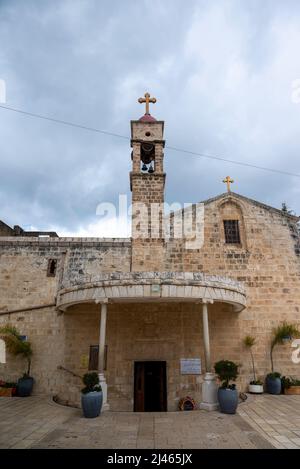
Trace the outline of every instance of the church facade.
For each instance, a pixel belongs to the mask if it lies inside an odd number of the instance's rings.
[[[190,396],[205,409],[216,409],[214,363],[221,359],[233,360],[239,364],[238,390],[245,390],[252,377],[249,355],[243,346],[243,339],[247,334],[256,337],[254,352],[258,378],[263,379],[270,370],[270,345],[272,329],[284,321],[300,323],[300,240],[297,225],[298,217],[230,191],[171,215],[168,236],[165,231],[166,214],[159,210],[155,226],[150,221],[153,207],[163,207],[166,175],[164,171],[164,122],[151,117],[148,106],[144,117],[131,123],[132,170],[130,176],[133,209],[131,238],[62,238],[53,233],[24,232],[19,226],[12,228],[0,222],[0,325],[13,324],[33,344],[32,375],[35,380],[34,393],[51,395],[64,404],[78,405],[82,386],[79,377],[89,370],[98,370],[105,397],[105,408],[121,411],[177,410],[180,398]],[[274,353],[275,369],[285,375],[299,375],[299,365],[292,362],[290,344],[276,348]],[[6,354],[6,362],[0,365],[0,379],[15,380],[24,372],[24,361]],[[175,235],[176,228],[182,219],[190,219],[192,228],[190,234]],[[198,222],[200,245],[194,244]],[[146,106],[151,101],[146,93]]]

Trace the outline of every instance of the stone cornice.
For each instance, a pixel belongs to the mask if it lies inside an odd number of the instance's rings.
[[[43,238],[33,237],[19,237],[13,236],[11,237],[0,237],[0,246],[11,245],[19,246],[34,245],[38,247],[49,246],[55,246],[62,247],[75,245],[85,247],[101,246],[112,247],[131,247],[131,238],[104,238],[66,237],[50,238],[41,237]]]

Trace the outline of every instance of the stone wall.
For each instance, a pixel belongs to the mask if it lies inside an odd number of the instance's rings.
[[[300,324],[300,258],[295,247],[298,241],[295,237],[296,217],[285,216],[282,212],[235,194],[225,194],[205,203],[205,235],[204,246],[199,250],[186,250],[182,240],[175,240],[165,243],[165,270],[200,271],[209,274],[226,276],[245,283],[247,299],[247,308],[239,314],[237,326],[241,332],[240,337],[251,334],[257,337],[257,344],[255,354],[259,374],[263,376],[270,370],[269,349],[272,329],[284,320]],[[219,335],[219,348],[222,348],[224,358],[232,359],[232,351],[234,347],[239,347],[238,338],[234,331],[230,331],[220,315],[215,323],[215,327]],[[300,366],[291,362],[291,349],[288,345],[275,349],[275,367],[279,372],[300,376]],[[241,238],[241,245],[225,245],[223,219],[238,219],[240,224]]]
[[[201,314],[200,305],[197,312],[195,305],[185,305],[178,303],[166,304],[147,304],[141,303],[129,305],[111,305],[108,310],[108,334],[107,338],[108,348],[108,389],[110,404],[113,410],[133,411],[134,381],[134,361],[155,360],[166,361],[167,371],[167,402],[169,411],[177,410],[180,397],[190,395],[200,402],[202,376],[196,376],[180,375],[180,358],[192,358],[203,357]]]
[[[7,315],[0,315],[0,325],[9,323],[17,328],[21,335],[26,335],[32,344],[33,354],[31,368],[31,373],[35,380],[34,391],[35,394],[44,394],[53,395],[57,393],[64,383],[64,377],[56,367],[64,364],[64,330],[63,317],[58,315],[54,307],[40,310],[23,312]],[[17,357],[7,354],[6,360],[6,364],[0,364],[0,379],[15,381],[24,374],[27,368],[27,362],[21,357]]]
[[[73,329],[68,327],[68,320],[56,310],[56,301],[57,293],[67,279],[80,282],[80,278],[100,271],[105,272],[130,270],[131,254],[131,249],[129,240],[57,238],[46,239],[32,238],[10,238],[2,237],[0,241],[0,325],[9,323],[17,327],[21,335],[27,335],[33,346],[32,373],[36,382],[34,393],[41,393],[52,394],[62,393],[66,387],[71,390],[71,397],[74,401],[78,388],[78,380],[67,373],[57,369],[58,366],[65,366],[66,362],[76,346],[76,337],[72,339]],[[23,359],[7,355],[7,365],[0,364],[0,379],[7,379],[14,380],[21,376],[27,367]],[[49,259],[57,259],[57,271],[54,277],[47,276],[48,264]],[[82,335],[81,340],[85,341],[86,336]],[[91,341],[86,341],[88,347]]]
[[[14,309],[28,308],[32,306],[56,303],[57,290],[62,288],[64,282],[70,278],[78,283],[82,277],[100,272],[125,272],[130,270],[131,260],[131,241],[121,239],[69,238],[8,238],[2,237],[0,241],[0,283],[1,287],[0,304],[0,313]],[[48,264],[49,259],[57,259],[57,268],[55,277],[47,276]]]

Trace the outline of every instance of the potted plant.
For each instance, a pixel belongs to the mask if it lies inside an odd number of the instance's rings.
[[[274,371],[273,351],[276,345],[282,345],[290,341],[294,337],[299,337],[298,325],[290,324],[285,321],[283,323],[273,330],[273,337],[271,341],[270,356],[271,364],[271,368],[272,372],[267,375],[266,380],[266,389],[268,393],[277,395],[281,393],[281,374]]]
[[[81,391],[81,404],[84,416],[84,417],[89,418],[94,418],[99,416],[102,407],[103,397],[102,389],[99,383],[99,377],[97,372],[91,372],[85,374],[82,379],[85,386]]]
[[[0,381],[0,397],[12,397],[16,395],[16,392],[17,384],[12,382],[8,382]]]
[[[221,412],[228,414],[235,414],[238,404],[238,394],[235,384],[230,384],[230,381],[235,381],[238,375],[238,365],[231,361],[225,360],[221,360],[215,364],[214,368],[219,380],[220,380],[221,384],[218,390],[218,399],[220,407]]]
[[[277,395],[281,394],[281,374],[278,372],[272,372],[267,374],[265,383],[266,385],[266,390],[269,394],[273,394]]]
[[[292,377],[287,377],[283,376],[281,380],[282,384],[282,387],[284,391],[284,394],[289,395],[300,395],[300,380]]]
[[[248,335],[244,338],[243,342],[245,347],[249,350],[251,358],[253,375],[253,379],[250,383],[248,388],[249,392],[249,393],[258,394],[262,394],[263,392],[263,383],[259,380],[257,380],[257,378],[255,368],[254,358],[252,350],[252,348],[255,344],[255,340],[257,340],[252,336]]]
[[[7,325],[0,328],[0,335],[6,343],[7,348],[9,352],[15,355],[21,355],[26,359],[27,363],[27,369],[23,376],[18,380],[17,391],[19,396],[23,397],[30,396],[32,391],[34,381],[30,374],[31,365],[32,351],[31,343],[28,341],[24,341],[18,332],[16,328],[10,325]]]

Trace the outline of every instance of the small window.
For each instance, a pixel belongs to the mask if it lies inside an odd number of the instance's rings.
[[[224,220],[224,221],[225,242],[228,244],[240,244],[239,220]]]
[[[92,345],[90,346],[89,359],[89,364],[88,369],[91,370],[98,370],[98,362],[99,350],[99,346],[97,345]]]
[[[98,370],[99,368],[99,346],[97,345],[92,345],[90,346],[89,359],[89,364],[88,369],[91,370]],[[107,345],[105,345],[104,356],[104,370],[108,369],[107,368]]]
[[[57,259],[49,259],[48,263],[47,276],[50,277],[55,277],[57,268]]]

